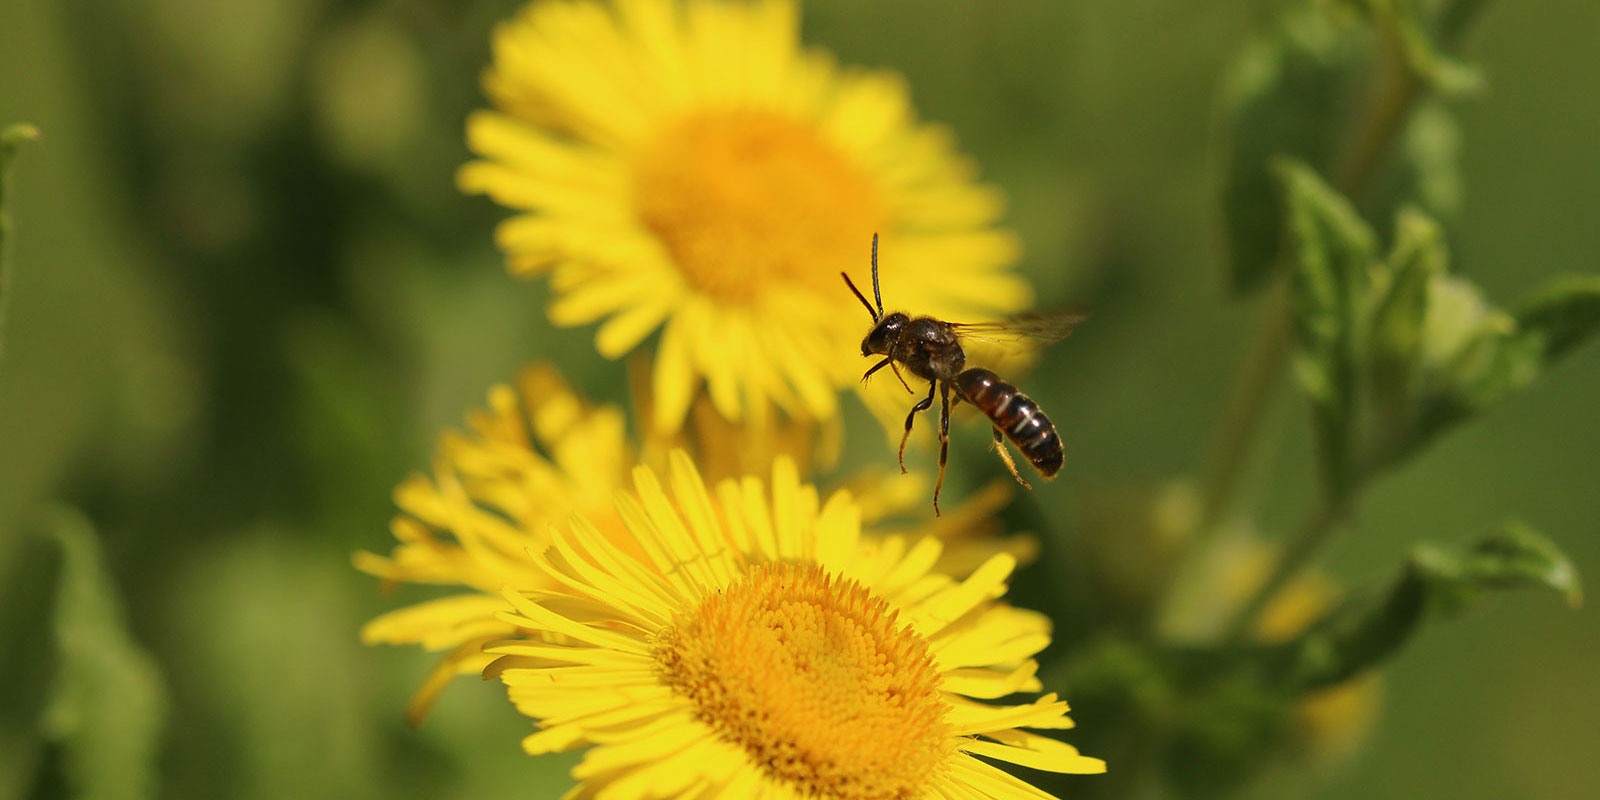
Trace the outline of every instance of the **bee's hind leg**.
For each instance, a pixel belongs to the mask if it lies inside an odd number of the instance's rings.
[[[996,427],[992,429],[995,449],[1011,474],[1025,489],[1031,490],[1031,485],[1020,476],[1013,459],[1005,445],[1001,430]]]

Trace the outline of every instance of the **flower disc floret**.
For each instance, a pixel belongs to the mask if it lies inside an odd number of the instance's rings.
[[[774,775],[795,785],[808,787],[816,796],[841,800],[903,800],[919,797],[953,753],[937,672],[925,642],[899,620],[886,602],[852,579],[831,577],[815,565],[759,566],[723,592],[711,595],[694,610],[681,616],[658,641],[655,653],[665,683],[695,704],[698,717]]]
[[[625,549],[580,517],[566,530],[552,530],[552,547],[532,555],[547,588],[503,591],[508,607],[496,617],[518,634],[484,648],[497,658],[484,672],[505,682],[511,702],[539,726],[522,744],[530,755],[584,748],[569,799],[694,797],[706,800],[1037,800],[1051,797],[979,757],[1057,772],[1103,772],[1104,763],[1031,729],[1069,729],[1066,705],[1053,695],[1010,706],[982,702],[1040,689],[1032,656],[1049,643],[1047,618],[997,603],[1016,561],[996,554],[961,581],[932,571],[942,549],[936,540],[860,539],[860,508],[843,492],[824,499],[799,480],[792,461],[778,460],[769,486],[752,476],[707,487],[685,454],[672,454],[665,484],[647,467],[634,471],[635,492],[618,494],[617,510],[636,546]]]

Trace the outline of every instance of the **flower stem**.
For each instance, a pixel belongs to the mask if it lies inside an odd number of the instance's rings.
[[[1373,98],[1357,124],[1335,185],[1342,194],[1352,198],[1361,194],[1370,183],[1396,135],[1401,129],[1422,89],[1422,84],[1406,61],[1398,34],[1390,22],[1380,21],[1380,61]],[[1276,595],[1305,565],[1337,526],[1365,478],[1365,469],[1352,474],[1345,488],[1331,490],[1282,551],[1268,578],[1241,609],[1227,630],[1226,641],[1237,642]]]
[[[1252,625],[1274,598],[1299,572],[1338,526],[1348,507],[1344,499],[1320,504],[1314,512],[1303,521],[1297,532],[1284,548],[1268,576],[1256,589],[1243,605],[1225,630],[1224,642],[1237,643],[1245,637]]]
[[[1349,197],[1359,195],[1367,187],[1421,92],[1421,83],[1412,68],[1407,64],[1400,40],[1393,24],[1379,21],[1379,65],[1372,99],[1355,127],[1334,184],[1341,193]]]
[[[1238,478],[1260,422],[1260,417],[1291,349],[1287,282],[1280,277],[1276,282],[1245,361],[1241,367],[1210,458],[1211,470],[1205,487],[1199,529],[1203,534],[1219,524],[1231,503]],[[1420,84],[1404,60],[1396,35],[1386,29],[1380,54],[1379,76],[1372,100],[1360,116],[1341,162],[1343,166],[1334,185],[1345,196],[1357,196],[1367,188],[1420,92]],[[1275,267],[1273,272],[1280,276],[1287,270]]]
[[[1269,396],[1291,350],[1287,282],[1280,277],[1274,284],[1273,295],[1264,311],[1246,361],[1241,367],[1210,458],[1211,470],[1205,488],[1198,530],[1202,536],[1214,529],[1226,514]],[[1398,39],[1391,26],[1383,26],[1379,67],[1372,98],[1354,124],[1335,186],[1343,194],[1354,198],[1365,191],[1420,94],[1421,84],[1405,61]],[[1274,268],[1273,272],[1281,276],[1286,270]]]
[[[0,356],[4,355],[4,336],[10,292],[10,268],[6,255],[11,221],[5,205],[7,184],[11,165],[16,151],[23,142],[40,139],[40,132],[34,125],[19,123],[0,129]]]
[[[1226,514],[1252,442],[1263,417],[1263,412],[1290,349],[1290,332],[1287,284],[1281,277],[1274,280],[1270,296],[1245,360],[1236,373],[1237,377],[1212,451],[1211,470],[1203,489],[1199,531],[1212,531]]]

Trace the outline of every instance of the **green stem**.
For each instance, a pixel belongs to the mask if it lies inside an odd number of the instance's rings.
[[[1290,349],[1290,323],[1287,282],[1280,278],[1274,281],[1270,296],[1244,362],[1240,368],[1212,451],[1211,470],[1203,490],[1199,530],[1203,532],[1215,529],[1229,509],[1251,443],[1264,416],[1264,408],[1271,394]]]
[[[1209,463],[1213,465],[1205,486],[1198,528],[1190,550],[1216,530],[1227,512],[1269,396],[1292,349],[1287,285],[1280,279],[1260,323],[1223,418]],[[1385,8],[1377,21],[1380,37],[1377,74],[1372,98],[1354,126],[1333,185],[1348,198],[1361,195],[1369,185],[1425,87],[1408,64],[1393,20],[1383,16],[1394,12]],[[1234,622],[1228,638],[1238,638],[1278,591],[1301,569],[1333,529],[1354,492],[1341,497],[1325,499],[1319,511],[1312,515],[1282,554],[1269,577]],[[1458,40],[1470,22],[1486,6],[1488,0],[1457,0],[1441,15],[1441,37],[1448,43]],[[1364,478],[1364,470],[1350,477],[1358,485]]]
[[[1380,64],[1372,101],[1357,125],[1335,185],[1345,196],[1356,197],[1368,186],[1421,93],[1422,84],[1406,61],[1398,35],[1392,22],[1380,19]],[[1327,490],[1321,504],[1284,548],[1267,579],[1242,608],[1227,631],[1227,641],[1237,642],[1283,587],[1300,572],[1336,527],[1365,478],[1366,470],[1356,470],[1353,466],[1338,487]]]
[[[1238,479],[1271,392],[1292,348],[1289,340],[1291,329],[1286,281],[1279,281],[1262,319],[1248,357],[1239,374],[1238,388],[1229,402],[1210,463],[1214,464],[1204,492],[1199,530],[1201,538],[1217,528],[1232,501]],[[1406,62],[1397,36],[1390,25],[1383,25],[1378,74],[1370,101],[1355,124],[1334,185],[1344,196],[1359,196],[1368,187],[1421,92],[1422,86]],[[1325,530],[1286,551],[1277,569],[1288,573],[1264,586],[1260,605],[1270,602],[1272,594],[1302,565],[1325,534]],[[1329,508],[1342,504],[1326,503]]]
[[[6,193],[10,170],[16,151],[22,143],[40,138],[40,132],[34,125],[19,123],[0,130],[0,358],[4,355],[5,330],[10,294],[10,269],[7,257],[11,220],[6,208]]]
[[[1345,500],[1320,504],[1316,511],[1306,519],[1282,551],[1271,572],[1241,607],[1225,630],[1224,640],[1229,643],[1237,643],[1243,640],[1255,621],[1278,594],[1306,565],[1312,556],[1337,528],[1348,508]]]
[[[1343,195],[1353,197],[1363,192],[1373,177],[1421,91],[1421,82],[1406,61],[1401,41],[1393,23],[1379,19],[1379,65],[1373,98],[1355,128],[1334,184]]]
[[[1202,534],[1215,528],[1226,513],[1268,399],[1292,348],[1290,344],[1290,319],[1286,281],[1279,280],[1260,322],[1227,407],[1210,457],[1211,471],[1204,490],[1199,528]],[[1377,87],[1346,148],[1336,188],[1347,196],[1357,196],[1367,188],[1420,92],[1420,84],[1405,62],[1397,37],[1386,27]],[[1280,275],[1286,270],[1274,268],[1273,272]]]

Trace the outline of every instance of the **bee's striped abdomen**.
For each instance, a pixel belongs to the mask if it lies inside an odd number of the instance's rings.
[[[1052,477],[1062,466],[1064,459],[1062,444],[1053,424],[1035,402],[989,370],[974,368],[960,373],[953,382],[959,397],[982,411],[1044,477]]]

